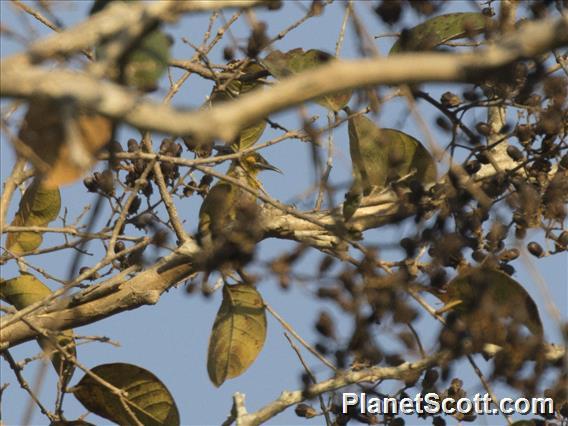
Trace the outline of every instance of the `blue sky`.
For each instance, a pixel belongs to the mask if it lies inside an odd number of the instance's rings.
[[[220,303],[220,291],[207,300],[197,293],[188,296],[182,287],[164,294],[157,305],[127,312],[76,330],[81,336],[104,335],[122,343],[120,348],[98,343],[78,347],[79,360],[89,367],[110,362],[126,362],[139,365],[153,372],[167,385],[177,402],[183,424],[200,425],[221,423],[230,412],[233,392],[245,392],[248,410],[253,411],[278,397],[281,391],[300,389],[302,369],[294,352],[283,335],[283,328],[268,315],[268,337],[264,348],[258,359],[244,375],[215,388],[208,379],[205,360],[209,333]],[[282,291],[274,280],[261,277],[259,288],[265,300],[308,341],[314,342],[318,339],[313,324],[323,306],[339,320],[340,335],[346,339],[352,324],[333,307],[313,299],[311,287],[302,283],[293,283],[289,291]],[[267,173],[263,182],[268,193],[285,202],[296,199],[310,189],[313,183],[310,147],[298,141],[291,140],[264,151],[267,159],[284,171],[283,175]],[[285,51],[297,47],[322,49],[333,53],[343,15],[343,8],[339,3],[325,9],[323,16],[314,18],[275,44],[275,48]],[[567,255],[558,255],[537,261],[538,270],[547,283],[553,299],[566,321]],[[183,18],[166,29],[174,38],[173,56],[181,60],[191,57],[194,51],[180,40],[184,37],[198,44],[209,20],[207,14]],[[3,422],[8,425],[21,424],[28,398],[14,380],[3,359],[1,382],[11,382],[2,399]],[[346,125],[335,131],[335,154],[331,182],[347,185],[351,174]],[[520,261],[515,261],[516,279],[525,285],[540,308],[548,340],[560,343],[559,332],[547,311],[542,295]],[[274,35],[303,15],[308,2],[285,2],[284,9],[276,13],[259,12],[258,17],[267,21],[269,34]],[[382,126],[399,128],[423,140],[422,135],[400,102],[394,101],[383,110],[377,120]],[[211,90],[211,84],[193,75],[174,99],[173,104],[182,107],[199,107]],[[71,218],[77,215],[84,204],[95,202],[80,182],[62,190],[63,203]],[[366,233],[369,242],[397,244],[402,237],[413,233],[413,223],[407,221],[401,226],[391,226]],[[29,259],[32,263],[60,277],[66,277],[71,253],[56,253]],[[67,25],[80,21],[86,14],[91,2],[78,1],[58,4],[55,9]],[[187,230],[194,233],[197,226],[197,213],[201,199],[195,196],[177,203]],[[389,31],[371,11],[372,2],[356,2],[357,11],[373,36]],[[287,241],[267,240],[260,244],[257,251],[260,262],[272,259],[295,245]],[[21,33],[30,34],[22,18],[7,1],[1,1],[2,22]],[[483,389],[467,363],[460,363],[456,373],[466,380],[465,387],[471,395]],[[53,406],[55,375],[49,367],[39,393],[47,406]],[[1,180],[9,174],[14,157],[9,143],[2,133],[1,152]],[[322,424],[321,417],[311,420],[299,419],[290,408],[268,424]],[[437,333],[439,325],[423,314],[418,330],[426,341]],[[13,349],[12,353],[18,361],[40,352],[36,342],[30,342]],[[342,56],[350,58],[359,56],[352,28],[348,28]],[[285,112],[271,118],[292,128],[301,127],[301,119],[296,112]],[[65,404],[65,415],[71,419],[83,414],[86,410],[69,395]],[[330,377],[331,372],[306,352],[305,356],[320,380]],[[243,44],[250,31],[241,18],[233,27],[234,36]],[[319,253],[308,255],[300,264],[301,270],[312,271],[322,257]],[[21,50],[22,46],[2,37],[2,57]],[[471,2],[451,2],[445,11],[471,11]],[[134,129],[122,127],[117,138],[124,144],[129,137],[140,137]],[[100,252],[100,244],[94,242],[88,247],[96,256],[82,258],[82,266],[89,266]],[[15,264],[2,266],[2,278],[10,278],[18,272]],[[380,51],[386,54],[394,39],[382,38],[376,41]],[[38,362],[25,369],[24,376],[34,384]],[[326,110],[311,105],[307,111],[321,116],[319,123],[325,123]],[[308,197],[296,202],[299,208],[313,207],[313,192]],[[379,341],[383,347],[395,349],[398,344],[386,333],[386,340]],[[34,21],[29,21],[40,37],[50,32]],[[215,63],[223,62],[221,48],[216,48],[210,59]],[[449,87],[425,87],[436,98]],[[46,424],[43,416],[36,409],[31,424]],[[495,390],[499,396],[510,396],[511,390],[500,384]],[[420,109],[431,124],[435,115],[422,104]],[[448,138],[432,126],[436,138],[442,146]],[[397,250],[387,249],[381,252],[388,259],[400,255]],[[44,245],[61,241],[59,237],[51,235],[45,238]],[[268,128],[261,141],[278,135]],[[409,12],[405,18],[410,23],[418,21],[415,14]],[[18,207],[15,199],[8,214],[10,219]],[[417,418],[406,424],[431,424]],[[479,424],[492,424],[496,419],[479,419]],[[478,361],[485,371],[491,366],[478,357]],[[87,420],[97,423],[105,423],[91,414]],[[483,120],[484,112],[480,111],[472,122]],[[158,98],[166,94],[163,90],[151,95]],[[83,375],[77,371],[72,384]],[[341,201],[343,192],[339,191],[337,202]],[[389,325],[379,326],[378,334]],[[174,77],[181,74],[173,70]]]

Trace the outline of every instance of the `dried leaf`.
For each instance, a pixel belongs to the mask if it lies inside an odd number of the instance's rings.
[[[285,53],[275,50],[262,60],[262,63],[274,77],[281,79],[319,66],[333,60],[337,60],[334,56],[320,50],[315,49],[311,49],[305,52],[302,48],[296,48]],[[332,95],[325,96],[316,100],[317,103],[333,111],[338,111],[347,105],[352,95],[352,91],[343,91]]]
[[[45,284],[32,275],[27,273],[23,273],[19,276],[8,280],[0,280],[0,299],[12,305],[19,310],[44,299],[49,296],[52,292]],[[47,337],[41,337],[37,339],[39,345],[47,354],[51,354],[51,361],[56,371],[61,378],[64,385],[68,383],[72,376],[75,368],[74,364],[66,361],[55,345]],[[67,355],[74,357],[76,356],[76,349],[72,330],[66,330],[57,335],[56,340],[59,346],[65,348]]]
[[[46,188],[53,188],[72,183],[84,175],[96,161],[95,154],[109,142],[112,132],[112,124],[110,120],[99,115],[86,113],[82,113],[69,116],[64,111],[65,107],[60,103],[43,99],[33,99],[30,104],[20,128],[19,139],[32,150],[35,155],[28,157],[29,161],[41,170],[47,166],[48,170],[43,178]]]
[[[93,373],[122,391],[127,392],[127,396],[122,399],[102,384],[87,374],[71,390],[77,399],[90,411],[100,416],[122,425],[135,423],[125,406],[126,405],[140,423],[150,426],[176,426],[180,425],[179,413],[172,395],[163,383],[151,372],[135,365],[120,363],[98,365],[90,370]]]
[[[238,376],[248,369],[260,352],[265,342],[267,325],[264,304],[261,296],[253,286],[244,284],[230,286],[226,285],[223,289],[223,300],[215,320],[209,342],[207,369],[211,380],[217,388],[227,380]]]
[[[48,189],[41,180],[36,178],[25,192],[20,202],[19,208],[11,224],[14,226],[45,226],[57,218],[61,205],[61,199],[59,189]],[[23,254],[34,250],[39,247],[42,241],[42,233],[27,232],[21,232],[9,233],[6,242],[7,249],[16,254]]]
[[[430,50],[448,41],[456,39],[462,38],[468,35],[476,34],[484,30],[487,18],[483,14],[471,12],[465,13],[455,13],[440,15],[430,19],[412,28],[397,40],[392,47],[389,54],[399,53],[405,51],[417,51]]]
[[[535,335],[543,336],[543,327],[536,303],[522,285],[508,275],[500,271],[483,266],[477,268],[473,268],[461,273],[448,284],[447,292],[437,296],[446,304],[458,301],[462,302],[455,308],[458,313],[465,315],[466,319],[470,317],[472,321],[479,322],[480,315],[486,312],[498,315],[501,319],[510,318],[524,325]],[[487,326],[493,326],[492,322]]]

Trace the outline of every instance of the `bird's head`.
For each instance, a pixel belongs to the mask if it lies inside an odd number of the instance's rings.
[[[256,152],[252,152],[252,153],[245,155],[238,160],[238,162],[244,170],[253,175],[257,175],[260,171],[267,170],[271,170],[279,173],[283,173],[279,169],[271,164],[260,154]]]

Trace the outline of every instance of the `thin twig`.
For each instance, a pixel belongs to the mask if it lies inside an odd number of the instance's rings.
[[[338,369],[328,360],[299,335],[279,314],[275,312],[271,306],[265,303],[265,306],[268,312],[291,334],[310,352],[323,363],[335,372]]]
[[[316,384],[317,380],[315,376],[308,366],[303,358],[299,349],[294,343],[286,332],[284,334],[286,338],[297,355],[304,369],[310,378],[312,384]],[[329,415],[329,411],[321,394],[319,394],[318,397],[322,411],[326,421],[326,426],[331,426],[332,422]]]

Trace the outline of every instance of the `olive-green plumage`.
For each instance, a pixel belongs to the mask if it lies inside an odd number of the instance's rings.
[[[214,241],[219,241],[220,237],[226,238],[234,229],[235,225],[247,225],[238,223],[238,216],[239,212],[252,206],[256,206],[257,197],[236,184],[225,181],[220,181],[212,187],[202,203],[199,214],[198,240],[202,246],[211,246]],[[258,173],[263,170],[270,170],[279,171],[276,167],[272,166],[259,153],[253,153],[233,162],[228,170],[227,175],[252,189],[257,190],[262,187],[260,182],[257,178]]]

